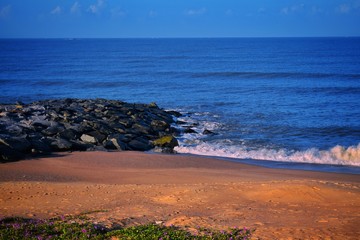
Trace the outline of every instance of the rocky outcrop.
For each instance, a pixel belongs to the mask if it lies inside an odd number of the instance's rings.
[[[173,137],[177,131],[170,126],[174,121],[172,116],[180,116],[180,113],[174,111],[168,112],[158,107],[155,103],[147,104],[133,104],[114,100],[96,99],[92,100],[74,99],[62,99],[41,101],[28,104],[19,103],[7,105],[0,105],[0,161],[4,162],[21,159],[30,154],[50,153],[55,151],[73,151],[106,150],[120,151],[127,150],[146,151],[158,146],[165,152],[172,152],[177,140]],[[168,143],[159,144],[159,140],[164,137],[172,140]]]
[[[179,146],[179,144],[177,140],[174,136],[170,135],[167,135],[153,141],[153,145],[162,149],[162,152],[169,153],[174,153],[174,147]]]

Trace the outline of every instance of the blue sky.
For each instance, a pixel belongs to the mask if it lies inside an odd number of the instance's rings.
[[[69,37],[73,38],[144,37],[276,37],[329,36],[360,36],[360,0],[0,0],[0,38],[63,38]]]

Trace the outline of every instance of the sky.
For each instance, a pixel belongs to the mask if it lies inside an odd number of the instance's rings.
[[[360,0],[0,0],[0,38],[130,38],[144,37],[148,38],[173,37],[309,37],[332,36],[360,36]]]

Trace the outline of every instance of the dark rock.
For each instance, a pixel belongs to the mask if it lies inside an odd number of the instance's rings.
[[[47,128],[49,126],[42,124],[44,123],[36,122],[35,122],[31,125],[37,130],[35,131],[41,131]]]
[[[73,140],[78,139],[80,134],[76,131],[72,129],[66,129],[59,133],[59,135],[60,137],[65,139],[68,140]]]
[[[141,137],[139,137],[135,139],[130,141],[128,144],[128,145],[131,150],[142,151],[147,151],[151,149],[153,147],[149,141]]]
[[[114,129],[106,125],[103,126],[98,129],[98,132],[106,136],[112,134],[114,131]]]
[[[31,149],[33,153],[49,153],[53,150],[52,149],[50,146],[51,142],[46,139],[39,139],[33,138],[35,139],[30,140],[31,145]]]
[[[70,98],[66,98],[65,100],[64,98],[64,104],[67,105],[71,105],[72,104],[74,100]]]
[[[126,130],[125,126],[119,123],[110,123],[109,125],[112,130],[112,133],[115,132],[122,133],[126,133],[127,130]],[[107,134],[110,135],[111,133]]]
[[[149,104],[149,107],[152,108],[159,108],[157,104],[154,102],[153,102]]]
[[[98,119],[96,122],[95,118],[94,120],[88,120],[82,123],[82,124],[86,129],[91,130],[89,129],[93,130],[97,130],[101,128],[102,126],[100,122],[99,121]]]
[[[171,115],[164,112],[158,112],[157,115],[160,119],[169,123],[170,123],[174,122],[174,120],[172,116]]]
[[[105,140],[107,136],[103,134],[98,131],[93,131],[86,134],[87,135],[93,137],[95,139],[95,143],[98,142],[96,143],[101,143]]]
[[[78,123],[70,124],[68,123],[63,125],[67,128],[65,129],[70,129],[76,132],[76,134],[81,136],[82,134],[93,130],[92,128],[87,127],[82,124],[76,124]]]
[[[25,152],[23,153],[29,152],[31,148],[31,144],[26,138],[26,136],[21,136],[13,137],[11,138],[7,136],[3,137],[0,136],[0,145],[4,145],[13,149],[20,152]]]
[[[126,143],[130,142],[132,140],[137,138],[138,136],[139,135],[128,132],[127,134],[121,135],[123,136],[122,141]]]
[[[107,149],[112,150],[116,150],[117,148],[114,143],[110,140],[106,140],[103,142],[103,146]]]
[[[72,150],[75,151],[85,151],[89,149],[94,145],[86,143],[80,141],[74,140],[76,141],[71,141],[72,145]]]
[[[104,147],[107,149],[111,149],[116,150],[114,149],[121,150],[126,150],[127,148],[126,144],[120,140],[123,138],[119,137],[112,137],[110,138],[104,142]]]
[[[215,133],[207,129],[205,129],[202,134],[207,135],[214,135]]]
[[[82,99],[60,99],[39,101],[29,104],[16,104],[0,105],[0,146],[2,150],[2,159],[17,159],[29,153],[45,153],[53,151],[96,150],[131,150],[146,151],[154,147],[152,141],[160,137],[178,134],[178,130],[171,126],[174,121],[173,117],[181,116],[179,112],[171,111],[167,112],[159,108],[156,103],[146,104],[132,104],[114,100],[98,99],[83,100]],[[161,144],[157,146],[165,152],[170,152],[177,143],[176,139],[166,144]]]
[[[1,145],[0,143],[0,162],[4,163],[14,161],[20,160],[25,158],[26,155],[25,154],[20,152],[5,145]]]
[[[56,151],[69,151],[73,149],[73,145],[70,141],[60,138],[58,139],[57,139],[51,143],[51,147]]]
[[[165,131],[165,130],[170,128],[170,124],[169,124],[166,122],[162,120],[154,120],[152,121],[151,122],[151,126],[154,131]]]
[[[183,115],[179,112],[175,111],[165,111],[168,113],[173,116],[177,118],[182,116]]]
[[[130,128],[132,126],[133,122],[131,119],[122,119],[118,122],[127,128]]]
[[[10,125],[5,127],[6,131],[12,135],[19,135],[23,133],[24,131],[22,126],[16,125]]]
[[[86,150],[89,151],[102,151],[106,152],[108,150],[106,148],[102,146],[92,145],[91,147]]]
[[[174,127],[170,127],[170,129],[169,133],[170,133],[175,136],[177,136],[181,134],[181,133],[180,129]]]
[[[64,129],[63,127],[57,126],[50,126],[52,127],[48,127],[48,128],[41,131],[44,135],[48,136],[52,136],[58,134],[58,133],[63,131]]]
[[[160,151],[161,153],[172,154],[176,153],[173,148],[165,147],[161,148],[160,147]]]
[[[149,126],[141,122],[137,123],[136,123],[132,126],[133,130],[140,132],[141,134],[145,134],[145,135],[149,134],[150,130],[151,131]]]
[[[185,133],[198,133],[196,131],[189,127],[185,129],[184,132]]]

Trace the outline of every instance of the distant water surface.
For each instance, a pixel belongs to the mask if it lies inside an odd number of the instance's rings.
[[[156,102],[163,108],[180,110],[186,114],[180,119],[192,123],[192,127],[197,133],[183,134],[180,139],[181,145],[177,148],[177,152],[244,159],[251,159],[353,166],[355,170],[360,164],[360,38],[224,38],[220,39],[9,39],[0,40],[0,102],[7,103],[18,101],[29,102],[42,99],[71,97],[80,98],[101,98],[116,99],[133,102]],[[201,134],[205,129],[213,131],[214,135]]]

